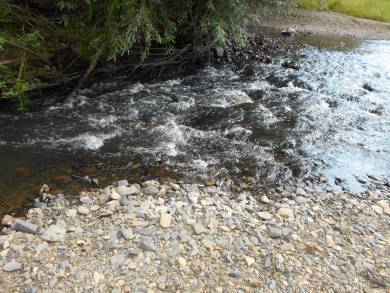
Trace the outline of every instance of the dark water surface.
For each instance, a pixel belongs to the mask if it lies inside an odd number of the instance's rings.
[[[23,116],[14,112],[0,115],[0,214],[12,211],[21,213],[20,207],[36,196],[37,188],[43,183],[53,183],[52,178],[56,175],[89,175],[106,183],[131,176],[135,180],[145,175],[174,177],[177,172],[202,178],[230,177],[245,183],[258,182],[259,185],[268,186],[284,181],[297,182],[306,181],[318,186],[329,180],[329,184],[342,183],[336,187],[359,191],[365,190],[356,178],[366,178],[367,174],[390,177],[390,42],[355,39],[347,37],[312,35],[307,37],[301,36],[288,42],[304,42],[311,45],[300,49],[297,54],[282,52],[275,55],[271,65],[248,60],[236,65],[228,65],[217,69],[209,67],[196,74],[169,80],[162,80],[145,83],[111,84],[97,84],[80,92],[68,106],[60,107],[60,100],[46,101]],[[71,183],[55,182],[58,193],[69,191],[70,185],[78,184],[75,178]],[[281,64],[286,60],[292,60],[299,64],[299,70],[282,68]]]

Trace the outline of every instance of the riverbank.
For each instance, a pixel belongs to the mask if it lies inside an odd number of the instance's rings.
[[[328,11],[317,11],[302,9],[294,9],[289,11],[283,11],[279,13],[265,13],[260,15],[260,24],[254,23],[253,22],[252,27],[273,28],[275,29],[284,30],[288,27],[293,27],[300,33],[315,33],[328,34],[347,35],[364,38],[379,39],[390,39],[390,23],[381,22],[367,19],[363,19]]]
[[[76,196],[69,194],[52,195],[50,186],[42,186],[40,199],[24,218],[16,220],[5,216],[3,223],[12,227],[5,227],[0,238],[1,249],[0,274],[2,292],[250,292],[388,292],[390,275],[389,192],[390,181],[371,175],[370,181],[362,182],[368,189],[363,193],[339,193],[330,186],[317,191],[313,186],[293,185],[281,185],[262,196],[251,196],[244,192],[237,193],[232,180],[193,182],[184,177],[177,181],[169,178],[164,182],[150,181],[129,185],[127,180],[121,180],[110,186],[92,186],[100,183],[84,177],[81,181],[93,184]]]

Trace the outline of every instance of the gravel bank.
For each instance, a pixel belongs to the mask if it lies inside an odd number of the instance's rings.
[[[131,185],[125,180],[104,188],[84,190],[78,197],[50,194],[50,187],[43,185],[40,199],[24,218],[16,220],[7,215],[3,220],[4,227],[0,237],[1,253],[0,292],[238,292],[389,292],[390,254],[389,216],[390,182],[384,178],[371,177],[371,182],[366,182],[367,192],[358,194],[336,192],[330,187],[320,191],[308,186],[286,185],[270,190],[267,196],[256,199],[244,192],[234,193],[231,188],[233,181],[191,182],[184,177],[181,181],[169,180],[165,182],[150,181]]]
[[[294,27],[299,32],[305,33],[306,32],[345,35],[349,35],[359,37],[381,39],[390,39],[390,23],[386,23],[372,20],[358,18],[333,12],[323,11],[316,11],[301,9],[295,9],[290,11],[286,11],[279,13],[261,14],[260,26],[264,28],[273,28],[283,30],[289,27]],[[259,26],[259,24],[253,24],[253,26]]]

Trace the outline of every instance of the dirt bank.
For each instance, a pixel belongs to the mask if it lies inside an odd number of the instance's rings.
[[[266,28],[285,29],[288,27],[294,27],[298,32],[325,33],[343,35],[348,35],[360,37],[382,39],[390,39],[390,23],[386,23],[372,20],[358,18],[333,12],[323,11],[314,11],[303,9],[293,9],[295,10],[285,11],[279,13],[271,12],[273,13],[262,14],[260,19],[261,27]]]

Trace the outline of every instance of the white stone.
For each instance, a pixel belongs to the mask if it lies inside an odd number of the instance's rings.
[[[378,214],[382,214],[383,212],[383,208],[379,206],[373,205],[370,207]]]
[[[253,263],[255,263],[255,259],[251,257],[247,256],[245,256],[245,260],[249,268]]]
[[[169,214],[162,214],[160,217],[160,224],[162,228],[169,228],[171,224],[172,216]]]
[[[177,259],[178,263],[182,266],[186,266],[187,264],[186,260],[182,257],[178,257]]]
[[[73,217],[77,214],[77,210],[75,209],[70,209],[66,211],[65,214],[67,217]]]
[[[96,271],[94,271],[94,279],[95,283],[99,283],[99,282],[104,280],[104,274],[101,274]]]
[[[278,215],[282,216],[283,217],[294,218],[294,215],[292,211],[288,208],[280,208],[278,211]]]
[[[121,196],[120,194],[116,192],[112,192],[110,196],[111,199],[116,200],[120,200]]]
[[[270,202],[267,196],[263,195],[262,197],[261,195],[261,201],[265,203],[270,203]]]
[[[87,215],[89,212],[88,208],[87,208],[83,206],[79,206],[77,210],[78,214],[83,215]]]
[[[259,212],[257,213],[260,218],[268,220],[272,218],[271,214],[268,212]]]

